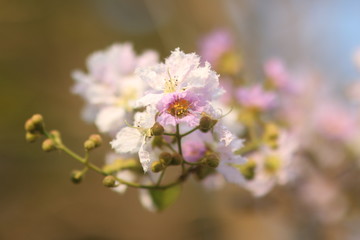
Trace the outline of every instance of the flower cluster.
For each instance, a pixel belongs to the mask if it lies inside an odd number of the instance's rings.
[[[83,113],[84,120],[95,124],[100,132],[112,138],[110,144],[112,151],[105,156],[105,166],[99,167],[90,162],[90,152],[101,145],[102,141],[99,135],[91,135],[84,143],[85,156],[80,156],[65,146],[58,131],[46,131],[41,115],[35,115],[25,123],[26,139],[31,143],[42,136],[46,138],[42,146],[44,151],[61,150],[84,164],[84,168],[73,172],[72,181],[79,184],[89,168],[105,176],[103,184],[119,193],[124,193],[128,187],[139,188],[140,203],[149,210],[158,211],[170,206],[179,195],[182,185],[189,177],[193,177],[209,190],[219,190],[226,182],[238,185],[257,197],[265,196],[277,185],[292,184],[295,195],[306,204],[313,203],[314,216],[321,220],[335,221],[343,216],[346,209],[346,201],[338,185],[330,185],[329,176],[345,168],[349,161],[360,156],[357,146],[360,140],[360,133],[355,130],[359,120],[353,109],[332,98],[324,87],[311,76],[297,75],[291,72],[279,58],[273,58],[263,64],[264,80],[254,83],[245,78],[241,57],[236,48],[234,39],[227,31],[219,30],[201,39],[199,50],[201,57],[194,53],[185,53],[177,47],[163,62],[159,62],[158,54],[150,49],[138,56],[130,43],[115,44],[104,50],[92,54],[88,59],[86,72],[78,70],[72,74],[75,84],[72,91],[82,97],[86,103]],[[359,101],[359,87],[354,86],[348,94],[355,106]],[[334,214],[330,213],[334,203],[341,202]],[[320,187],[326,194],[317,196]],[[304,192],[310,198],[303,198]]]

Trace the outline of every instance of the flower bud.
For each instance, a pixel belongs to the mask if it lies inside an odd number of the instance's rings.
[[[83,177],[83,172],[78,170],[74,170],[71,175],[71,180],[74,184],[78,184],[82,181]]]
[[[102,139],[100,135],[96,134],[92,134],[91,136],[90,134],[89,140],[93,141],[95,145],[95,147],[97,147],[101,145],[102,143]]]
[[[155,123],[151,129],[152,132],[154,136],[161,136],[164,132],[164,128],[160,123],[156,122]]]
[[[34,114],[31,118],[32,122],[33,120],[34,125],[39,125],[43,124],[43,116],[40,114]]]
[[[154,138],[153,136],[152,146],[153,148],[157,147],[161,148],[164,144],[164,141],[162,136],[155,136]]]
[[[164,165],[165,166],[169,165],[171,163],[172,159],[172,155],[170,153],[166,152],[162,152],[159,156],[159,159],[160,163]]]
[[[57,130],[51,130],[50,133],[52,136],[58,139],[62,138],[61,137],[61,135],[59,131]]]
[[[89,151],[95,148],[96,148],[95,142],[91,140],[87,140],[84,142],[84,146],[85,150]]]
[[[217,122],[218,121],[211,118],[208,116],[204,116],[200,119],[199,128],[202,132],[208,132]]]
[[[154,161],[151,166],[151,170],[156,173],[161,171],[165,168],[164,167],[160,161]]]
[[[34,125],[35,129],[32,131],[40,132],[38,133],[44,134],[43,118],[42,115],[38,114],[34,114],[31,118],[32,122]]]
[[[32,143],[30,142],[35,142],[38,138],[39,136],[30,132],[26,132],[26,136],[25,137],[26,141]]]
[[[255,176],[256,163],[254,161],[250,160],[249,161],[242,165],[239,165],[238,168],[246,180],[252,180]]]
[[[110,175],[106,176],[103,180],[103,185],[107,187],[116,187],[117,183],[116,185],[116,180],[114,176]]]
[[[212,168],[216,168],[219,164],[219,160],[218,156],[214,153],[211,153],[206,155],[204,160],[207,165]]]
[[[42,146],[42,150],[46,152],[49,152],[55,150],[56,148],[54,141],[51,139],[47,139],[43,141]]]
[[[35,129],[35,125],[32,120],[33,119],[28,119],[25,123],[25,130],[29,132],[33,132]]]
[[[172,159],[170,164],[173,165],[179,165],[183,162],[183,158],[180,154],[176,153],[172,155]]]

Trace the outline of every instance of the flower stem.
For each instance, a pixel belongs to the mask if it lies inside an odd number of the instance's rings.
[[[199,127],[195,127],[195,128],[179,136],[184,137],[190,134],[198,129],[199,129]]]
[[[84,158],[80,156],[67,147],[60,141],[55,141],[56,147],[58,149],[63,151],[70,156],[86,166],[86,168],[91,169],[100,174],[104,176],[107,176],[112,174],[110,174],[105,172],[99,167],[94,164],[89,162],[88,159],[88,152],[87,155],[86,153]],[[126,181],[122,179],[115,176],[114,177],[119,183],[124,184],[130,187],[148,189],[166,189],[179,184],[183,182],[185,180],[184,178],[180,178],[177,180],[169,184],[160,186],[161,185],[144,185],[136,183]],[[54,136],[51,134],[45,131],[45,135],[49,138],[55,140]]]

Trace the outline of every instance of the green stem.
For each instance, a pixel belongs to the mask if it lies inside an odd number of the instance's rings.
[[[195,128],[179,136],[184,137],[199,129],[199,127],[195,127]]]
[[[94,164],[89,162],[88,161],[87,159],[80,156],[67,147],[59,141],[56,141],[56,146],[58,149],[63,151],[70,156],[86,166],[87,168],[91,169],[100,174],[104,176],[107,176],[111,174],[105,172],[100,168]],[[184,178],[180,178],[176,181],[172,183],[165,185],[160,186],[156,185],[144,185],[136,183],[126,181],[122,179],[115,176],[114,177],[119,183],[124,184],[130,187],[148,189],[166,189],[179,184],[185,180]],[[45,135],[49,138],[55,140],[53,136],[49,133],[45,131]]]
[[[182,148],[181,141],[182,135],[180,133],[179,123],[178,125],[177,123],[176,128],[176,134],[175,132],[178,147],[178,151],[182,158],[184,159],[183,157]],[[185,160],[183,160],[183,162],[181,164],[182,170],[183,175],[185,171],[185,164],[184,166]]]
[[[163,135],[172,136],[176,136],[176,134],[172,133],[163,133]]]
[[[161,173],[161,174],[156,184],[156,186],[159,186],[164,176],[165,172],[167,168],[165,168]]]

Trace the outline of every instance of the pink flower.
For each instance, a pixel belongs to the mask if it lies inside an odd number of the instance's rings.
[[[206,151],[206,147],[204,143],[205,142],[193,140],[189,140],[189,141],[184,142],[182,147],[183,153],[183,155],[186,161],[191,162],[195,162],[201,159],[204,155]]]
[[[219,29],[212,32],[201,39],[199,43],[199,47],[200,55],[203,59],[207,61],[213,65],[216,65],[223,54],[230,51],[233,47],[234,44],[233,39],[229,32],[223,29]]]
[[[347,109],[335,103],[330,104],[320,105],[315,116],[315,127],[320,133],[329,138],[335,140],[346,140],[352,137],[356,128],[356,121],[354,115]]]
[[[181,123],[185,123],[192,127],[197,126],[206,103],[206,101],[201,98],[200,95],[196,95],[190,91],[185,91],[183,92],[176,92],[167,94],[159,101],[157,105],[157,109],[160,113],[157,120],[160,124],[164,126],[171,125],[175,126],[177,124]]]
[[[289,83],[289,75],[286,69],[285,68],[284,64],[280,59],[274,58],[266,62],[264,66],[264,70],[266,75],[276,88],[285,89],[288,87]]]
[[[275,98],[275,94],[268,92],[264,91],[263,88],[259,85],[254,85],[256,86],[245,88],[241,88],[236,91],[236,97],[240,104],[246,107],[250,108],[254,108],[260,110],[265,110],[271,108],[274,104]]]

